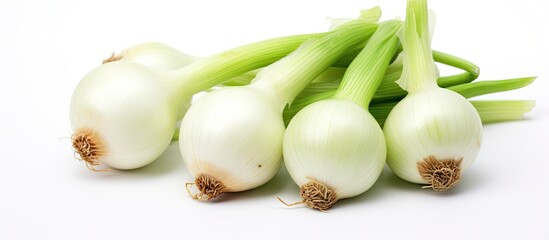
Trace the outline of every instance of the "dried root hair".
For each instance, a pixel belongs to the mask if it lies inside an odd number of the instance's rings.
[[[300,194],[302,198],[302,201],[289,204],[282,200],[281,198],[277,197],[277,199],[288,207],[300,204],[304,204],[309,207],[315,209],[322,211],[325,211],[332,207],[336,203],[338,199],[336,194],[334,190],[330,187],[311,177],[306,177],[310,180],[306,185],[301,186],[300,190]]]
[[[213,199],[224,193],[226,188],[222,182],[209,175],[205,174],[201,174],[195,179],[194,183],[186,183],[186,187],[187,191],[192,198],[196,200],[200,200],[205,201]],[[196,194],[191,193],[190,189],[194,184],[200,192]]]
[[[122,59],[122,56],[121,55],[117,55],[113,52],[111,56],[108,58],[103,60],[102,63],[103,64],[105,64],[111,62],[120,61],[118,60]]]
[[[433,156],[429,156],[422,161],[417,163],[417,167],[422,178],[431,184],[423,187],[424,188],[431,188],[435,191],[445,191],[455,186],[461,179],[461,164],[463,158],[457,159],[452,159],[438,160]]]
[[[100,158],[105,154],[106,150],[104,145],[99,135],[92,130],[87,128],[80,128],[73,133],[71,137],[72,146],[74,150],[74,155],[75,159],[82,160],[86,163],[87,168],[93,171],[97,172],[101,172],[110,170],[109,168],[103,169],[98,169],[95,167],[102,165]]]

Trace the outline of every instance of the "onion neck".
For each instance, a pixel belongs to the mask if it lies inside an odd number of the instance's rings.
[[[426,0],[408,0],[407,6],[405,23],[400,37],[402,44],[404,57],[403,58],[403,72],[401,78],[397,83],[405,90],[412,93],[426,89],[437,87],[437,75],[431,47],[431,38],[429,26],[429,18]]]
[[[340,86],[334,96],[336,98],[349,100],[354,102],[366,109],[372,99],[384,76],[390,62],[397,49],[399,41],[396,35],[397,31],[401,28],[402,22],[397,20],[382,22],[377,30],[364,48],[350,65],[344,75]]]
[[[378,25],[361,20],[353,20],[336,28],[333,33],[320,38],[309,40],[302,45],[294,52],[283,59],[268,67],[259,73],[256,80],[250,85],[254,87],[271,91],[285,103],[291,103],[298,94],[313,80],[337,61],[337,60],[360,44],[364,43],[374,32]]]

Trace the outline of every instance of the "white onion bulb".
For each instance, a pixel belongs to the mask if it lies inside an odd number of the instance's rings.
[[[401,78],[397,83],[404,89],[408,91],[408,95],[395,106],[387,117],[384,128],[388,151],[387,163],[396,175],[407,181],[426,185],[436,191],[445,191],[456,185],[461,179],[462,172],[468,168],[476,158],[479,152],[482,138],[482,124],[478,113],[472,104],[462,96],[452,91],[438,87],[436,80],[437,74],[431,48],[432,27],[434,23],[434,15],[428,16],[427,0],[408,0],[406,18],[403,30],[400,37],[403,47],[403,72]]]
[[[384,128],[388,149],[388,164],[396,175],[408,181],[420,184],[426,184],[438,191],[444,191],[454,186],[461,179],[461,172],[465,171],[474,161],[479,153],[482,136],[482,124],[478,113],[471,103],[462,96],[452,91],[446,89],[435,87],[410,94],[398,103],[393,109],[386,120]]]
[[[294,181],[300,187],[301,195],[305,204],[310,207],[322,210],[330,208],[337,200],[356,196],[368,190],[377,180],[385,164],[386,148],[383,133],[378,123],[368,111],[361,106],[351,101],[335,99],[330,99],[314,103],[301,110],[291,121],[286,131],[283,148],[286,168]],[[330,194],[318,194],[324,192]]]
[[[73,138],[73,147],[90,168],[100,164],[105,164],[113,168],[122,169],[132,169],[141,167],[153,161],[167,148],[175,129],[177,100],[166,77],[155,71],[136,63],[121,61],[104,64],[93,70],[82,79],[75,90],[72,97],[70,111],[71,124],[74,131]]]
[[[223,187],[204,188],[204,193],[211,198],[215,198],[223,192],[236,192],[251,189],[261,185],[270,180],[280,168],[282,161],[281,144],[285,127],[281,115],[283,104],[280,100],[255,88],[249,87],[228,87],[217,90],[205,95],[193,104],[182,121],[180,137],[180,150],[187,168],[197,180],[197,184],[219,184]]]
[[[283,148],[284,163],[291,177],[300,188],[301,202],[312,209],[325,210],[330,208],[340,199],[350,198],[366,192],[377,181],[385,165],[386,153],[386,145],[382,129],[368,110],[368,106],[381,82],[388,66],[396,51],[399,43],[396,33],[401,29],[402,22],[397,19],[380,23],[378,28],[363,49],[346,70],[341,83],[334,95],[329,99],[319,101],[305,107],[295,115],[288,126],[284,137]]]

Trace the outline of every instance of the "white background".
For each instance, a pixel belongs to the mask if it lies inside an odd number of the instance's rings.
[[[549,158],[547,151],[549,145],[548,50],[546,3],[540,0],[502,1],[430,1],[430,7],[439,15],[432,47],[468,59],[481,67],[483,80],[531,76],[540,76],[533,84],[525,89],[483,97],[494,99],[535,99],[538,106],[521,121],[489,125],[485,126],[483,147],[475,164],[464,174],[462,183],[450,192],[439,194],[399,180],[387,168],[374,187],[359,197],[341,201],[326,214],[303,207],[286,208],[274,198],[278,195],[289,201],[299,200],[298,189],[284,169],[269,183],[257,189],[237,194],[227,194],[222,200],[204,203],[192,200],[184,189],[184,183],[192,180],[181,162],[177,145],[173,145],[163,156],[151,165],[134,171],[99,173],[89,172],[82,162],[75,160],[68,138],[71,134],[68,111],[71,94],[81,77],[113,52],[143,41],[160,41],[192,54],[204,56],[254,41],[285,35],[322,31],[328,27],[327,17],[355,17],[359,9],[380,5],[384,12],[383,20],[404,15],[406,1],[335,1],[130,1],[15,1],[5,0],[0,3],[0,160],[0,239],[198,239],[202,238],[259,239],[313,238],[410,239],[549,239]]]

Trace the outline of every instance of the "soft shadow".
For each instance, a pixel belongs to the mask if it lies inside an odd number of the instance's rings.
[[[165,174],[175,171],[178,171],[185,167],[179,150],[179,146],[176,141],[175,143],[171,143],[164,153],[157,159],[152,163],[148,165],[138,169],[123,172],[133,175],[138,175],[151,176]]]
[[[404,192],[423,194],[440,197],[449,197],[453,196],[462,192],[472,191],[476,188],[483,184],[484,180],[482,175],[479,171],[474,168],[467,169],[462,176],[462,180],[458,184],[452,188],[446,191],[442,192],[438,192],[433,190],[429,188],[423,188],[424,185],[409,182],[400,178],[393,173],[387,166],[385,171],[388,172],[388,176],[381,181],[379,185],[383,185],[388,189]]]
[[[379,201],[390,192],[392,188],[388,187],[388,185],[395,185],[400,188],[407,189],[411,189],[411,186],[397,177],[391,172],[389,168],[385,167],[382,172],[380,176],[374,185],[368,190],[362,194],[352,198],[339,200],[334,206],[333,208],[344,208],[348,206],[359,204],[368,204],[372,202]]]
[[[523,116],[523,117],[519,119],[509,120],[498,121],[486,123],[483,123],[483,128],[489,128],[493,126],[495,126],[512,123],[527,122],[525,123],[532,122],[533,122],[539,119],[538,118],[534,116],[528,115],[529,114],[530,113],[525,113],[528,114]],[[546,115],[542,113],[541,113],[541,115]]]
[[[216,199],[210,201],[213,202],[238,201],[260,198],[271,197],[276,201],[276,194],[292,187],[295,186],[296,191],[300,191],[299,190],[289,175],[284,165],[283,165],[277,174],[268,182],[260,187],[245,191],[241,192],[225,193]]]
[[[408,182],[398,177],[387,167],[385,167],[377,182],[366,192],[358,196],[352,198],[339,200],[334,206],[333,209],[338,208],[343,208],[359,204],[369,204],[378,201],[383,201],[382,199],[389,196],[391,192],[404,192],[416,194],[425,194],[430,196],[443,197],[449,197],[457,195],[464,192],[474,191],[477,188],[481,188],[486,182],[486,176],[474,168],[471,168],[463,174],[461,182],[453,188],[444,192],[437,192],[427,188],[422,188],[422,185]]]
[[[483,172],[480,168],[476,168],[473,166],[463,173],[461,182],[450,191],[456,194],[463,192],[471,192],[480,189],[484,188],[487,184],[489,180],[490,176],[485,172]]]
[[[388,169],[385,169],[389,171],[388,176],[383,183],[383,184],[388,190],[401,192],[405,192],[415,194],[425,194],[433,196],[442,197],[448,197],[456,194],[459,190],[461,188],[459,184],[451,189],[443,192],[437,192],[429,188],[424,188],[425,185],[420,184],[412,183],[400,178]]]
[[[126,178],[129,176],[158,176],[170,173],[176,171],[180,171],[184,166],[179,150],[178,143],[172,143],[161,156],[150,164],[140,168],[131,170],[125,170],[109,169],[108,171],[100,172],[94,172],[89,170],[84,167],[80,173],[81,175],[86,176],[93,178],[109,179],[118,178]]]
[[[394,190],[409,192],[416,192],[422,190],[423,190],[420,184],[412,183],[402,179],[393,173],[390,169],[390,168],[387,167],[384,169],[387,173],[387,178],[382,183],[386,188]]]
[[[482,187],[486,182],[486,176],[482,174],[482,172],[474,168],[470,168],[462,174],[460,182],[452,188],[446,191],[442,192],[438,192],[433,190],[429,188],[422,188],[422,185],[418,185],[414,184],[419,188],[418,191],[423,194],[427,194],[431,196],[440,197],[451,197],[468,192],[472,192],[476,189],[482,188]]]

